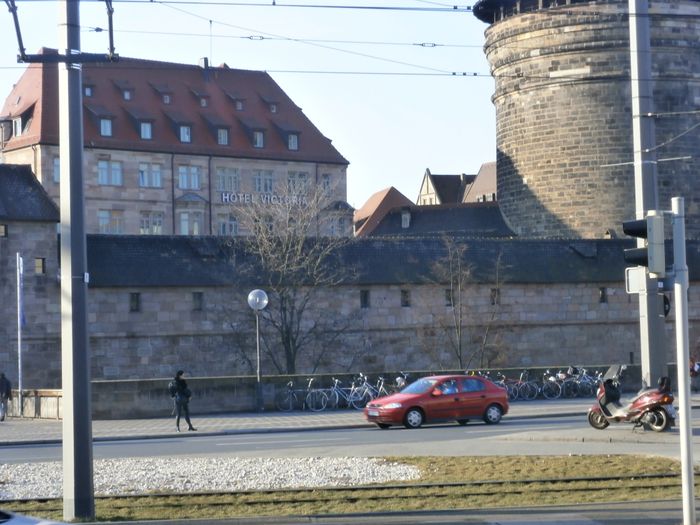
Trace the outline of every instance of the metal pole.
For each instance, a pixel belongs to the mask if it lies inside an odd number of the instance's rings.
[[[653,99],[650,40],[650,27],[648,13],[648,0],[629,0],[630,62],[633,142],[635,188],[635,203],[636,219],[643,219],[647,211],[658,209],[657,170],[655,150],[655,127],[651,114],[653,110]],[[663,303],[658,291],[658,279],[648,277],[639,295],[642,380],[648,385],[652,385],[654,379],[666,375],[666,350],[663,336],[664,330]],[[644,247],[644,239],[637,239],[637,247]]]
[[[23,287],[23,259],[18,251],[16,255],[17,273],[17,327],[18,377],[18,391],[19,415],[23,417],[23,385],[22,362],[22,327],[23,305],[22,289]]]
[[[61,325],[63,409],[63,514],[65,521],[85,520],[90,521],[95,518],[92,445],[90,373],[86,316],[87,288],[87,263],[84,221],[82,95],[81,66],[70,61],[70,57],[80,54],[79,0],[62,0],[59,4],[59,52],[65,52],[67,61],[59,66],[60,180]]]
[[[688,269],[686,261],[684,199],[676,196],[672,201],[673,228],[674,269],[675,275],[674,284],[675,326],[677,346],[677,366],[679,401],[680,437],[682,472],[683,525],[695,525],[696,521],[695,514],[692,425],[690,382],[688,367],[689,359],[688,314]]]
[[[256,402],[258,411],[263,411],[264,409],[262,394],[261,358],[260,347],[259,318],[260,311],[255,309],[256,323],[256,352],[257,364],[256,387]]]

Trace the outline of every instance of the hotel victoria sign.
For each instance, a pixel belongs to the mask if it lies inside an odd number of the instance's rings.
[[[268,204],[272,205],[287,204],[308,206],[308,201],[306,195],[291,195],[261,194],[234,192],[221,192],[221,203],[224,204]]]

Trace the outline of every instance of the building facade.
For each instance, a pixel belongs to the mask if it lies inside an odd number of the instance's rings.
[[[252,205],[273,207],[287,204],[298,197],[301,206],[312,193],[319,210],[319,233],[326,235],[351,235],[353,210],[346,204],[346,171],[348,163],[267,73],[209,66],[206,60],[197,66],[123,58],[117,63],[84,64],[82,80],[83,88],[84,170],[86,231],[90,233],[164,235],[244,235],[249,232],[245,219]],[[60,162],[58,144],[58,76],[56,64],[31,64],[19,80],[0,111],[1,162],[30,165],[43,187],[59,205]]]

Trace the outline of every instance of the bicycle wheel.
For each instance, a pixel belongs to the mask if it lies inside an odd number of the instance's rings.
[[[295,392],[291,391],[284,391],[277,394],[275,401],[276,407],[281,411],[288,412],[294,409],[297,405],[297,397]]]
[[[565,398],[573,398],[578,396],[579,392],[578,384],[572,379],[568,379],[561,384],[562,390],[562,396]]]
[[[530,382],[526,382],[518,386],[518,398],[530,401],[535,399],[539,393],[539,389],[534,383]]]
[[[561,393],[561,386],[554,381],[546,381],[542,387],[542,395],[547,399],[556,399],[560,397]]]
[[[349,403],[354,409],[359,410],[363,409],[371,399],[370,394],[366,391],[356,391],[349,400]]]
[[[588,381],[580,381],[578,384],[578,393],[579,397],[591,397],[595,391],[592,383]]]
[[[328,395],[324,391],[320,390],[310,390],[305,399],[306,406],[312,411],[318,412],[323,410],[326,408],[328,401]]]
[[[508,392],[509,401],[514,401],[518,399],[518,385],[514,383],[506,383],[507,392]]]
[[[328,398],[327,409],[335,409],[339,408],[340,402],[340,395],[337,390],[331,389],[328,393]]]

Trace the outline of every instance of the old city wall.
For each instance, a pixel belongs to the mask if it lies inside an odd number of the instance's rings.
[[[186,369],[191,376],[204,377],[251,375],[255,374],[255,328],[253,315],[245,300],[248,290],[223,289],[115,288],[89,290],[88,301],[91,368],[93,380],[145,380],[170,377],[177,368]],[[614,362],[640,363],[636,296],[628,296],[619,284],[595,283],[587,285],[502,285],[496,305],[492,286],[470,285],[466,295],[464,367],[523,367]],[[444,288],[436,285],[368,287],[370,300],[368,308],[360,308],[360,288],[350,287],[320,291],[306,320],[326,327],[300,355],[296,372],[367,373],[401,370],[452,370],[460,368],[450,337],[453,307],[446,306]],[[46,279],[44,297],[27,304],[28,311],[36,308],[43,316],[30,312],[24,335],[23,371],[26,388],[56,388],[60,386],[60,364],[58,286],[55,278]],[[0,368],[16,381],[16,324],[12,320],[14,307],[11,301],[3,307],[6,346],[0,351]],[[268,351],[280,356],[280,346],[264,319],[261,328],[263,374],[284,373],[272,364]],[[690,300],[691,352],[700,344],[700,296],[691,286]],[[668,361],[674,361],[673,314],[667,319]],[[401,289],[410,291],[410,306],[401,306]],[[140,309],[132,312],[132,294],[139,294]],[[203,293],[202,310],[193,299],[195,293]],[[13,297],[11,286],[5,282],[6,296]]]
[[[524,237],[569,237],[602,238],[608,233],[621,235],[620,222],[635,217],[632,143],[627,2],[608,1],[550,6],[523,13],[512,12],[490,25],[486,32],[485,51],[497,84],[493,98],[497,116],[497,160],[499,204],[512,228]],[[692,81],[700,70],[700,48],[696,36],[700,30],[700,6],[696,1],[650,2],[654,87],[654,110],[660,114],[655,120],[658,159],[682,159],[658,164],[659,207],[669,210],[671,197],[682,196],[686,199],[689,239],[700,234],[700,197],[692,158],[699,136],[691,114],[700,99],[700,85]]]

